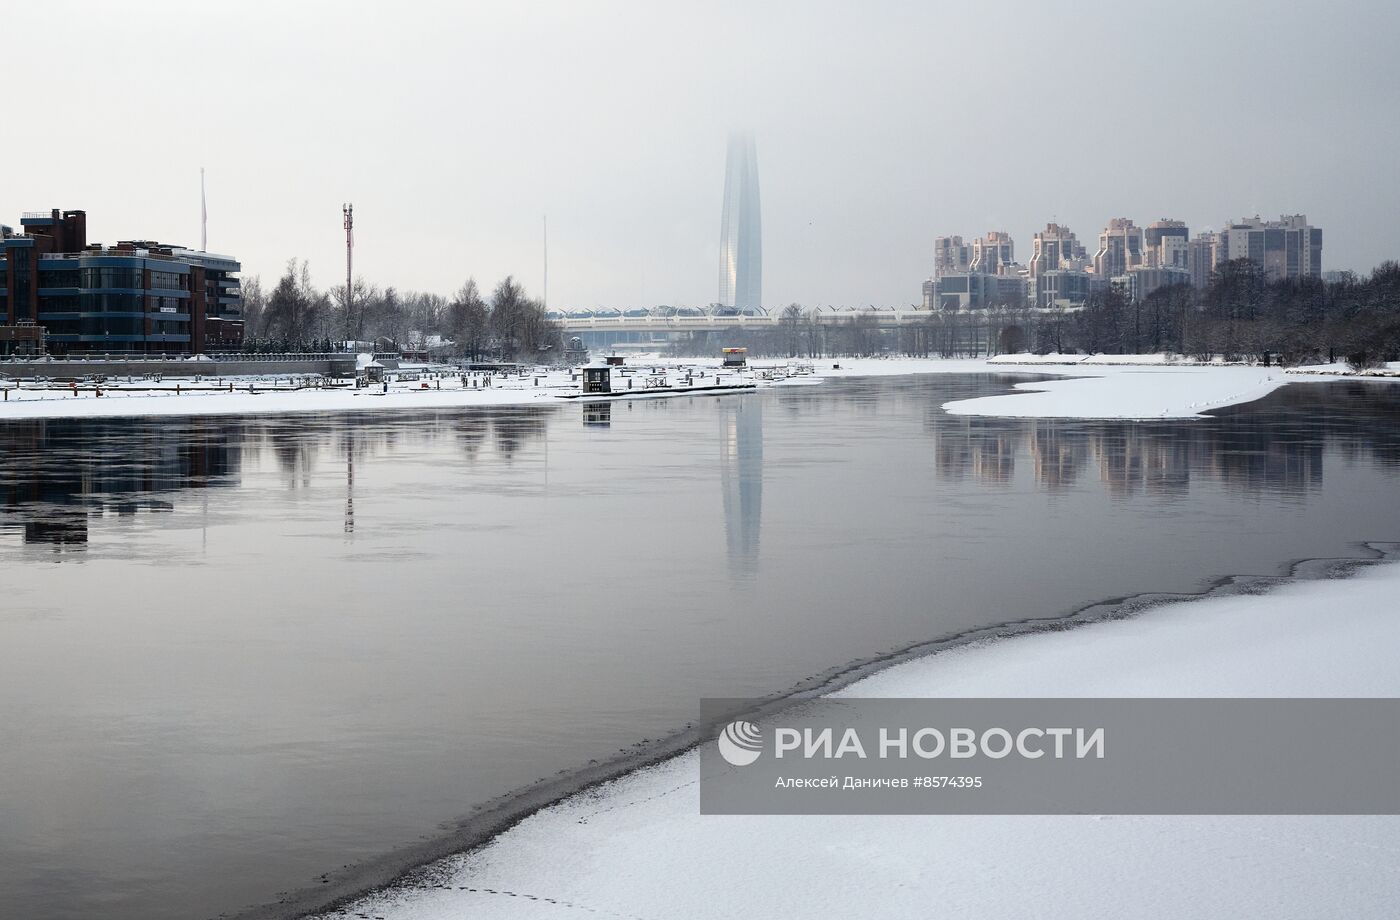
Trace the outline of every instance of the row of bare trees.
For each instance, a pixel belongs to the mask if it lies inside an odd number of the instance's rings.
[[[1400,263],[1386,262],[1365,278],[1349,274],[1330,284],[1316,278],[1269,280],[1256,262],[1244,258],[1222,264],[1202,291],[1183,284],[1160,288],[1134,303],[1117,286],[1095,292],[1080,310],[1036,310],[1005,306],[978,311],[931,311],[925,324],[883,331],[875,312],[821,317],[795,303],[781,309],[776,327],[726,330],[723,345],[745,345],[756,354],[799,356],[871,355],[886,351],[971,357],[998,351],[1109,353],[1172,353],[1240,360],[1296,362],[1345,359],[1359,366],[1400,359]],[[445,356],[547,359],[562,352],[562,331],[513,277],[504,278],[486,297],[471,279],[451,296],[384,288],[357,280],[348,301],[343,287],[321,292],[313,285],[306,262],[292,259],[272,290],[265,293],[257,276],[244,281],[245,342],[254,350],[333,349],[351,342],[374,347],[437,351]],[[677,351],[711,354],[717,344],[702,336],[678,345]]]
[[[513,277],[504,278],[486,299],[472,278],[449,298],[437,294],[378,287],[359,278],[348,295],[343,285],[323,292],[314,285],[306,262],[292,258],[272,291],[265,291],[257,276],[242,281],[245,348],[256,351],[337,350],[348,343],[380,349],[437,350],[444,354],[478,359],[489,357],[512,359],[546,357],[562,349],[558,326],[546,320],[542,303],[530,297]]]
[[[1400,264],[1386,261],[1365,279],[1346,273],[1339,282],[1326,283],[1318,278],[1269,280],[1256,262],[1241,258],[1220,265],[1203,291],[1181,284],[1158,289],[1136,304],[1128,301],[1117,288],[1095,294],[1060,332],[1058,344],[1047,324],[1038,324],[1032,347],[1042,351],[1062,350],[1057,344],[1087,353],[1140,353],[1167,352],[1230,360],[1297,362],[1344,359],[1359,367],[1400,359]]]
[[[1118,286],[1095,292],[1082,307],[1038,310],[1006,305],[971,311],[930,311],[923,323],[882,330],[878,312],[856,312],[820,318],[795,303],[782,310],[776,330],[729,329],[724,333],[725,345],[744,345],[757,354],[808,356],[870,355],[885,352],[953,357],[975,357],[998,352],[1143,354],[1164,352],[1201,358],[1286,363],[1345,360],[1361,367],[1400,359],[1400,263],[1386,262],[1365,278],[1348,273],[1328,284],[1317,278],[1269,280],[1256,262],[1244,258],[1221,264],[1203,290],[1185,284],[1162,287],[1135,303]],[[712,342],[697,340],[681,346],[697,353],[712,351]]]

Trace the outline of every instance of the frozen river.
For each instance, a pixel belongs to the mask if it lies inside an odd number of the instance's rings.
[[[0,425],[0,894],[7,912],[31,918],[198,918],[230,913],[318,883],[323,875],[433,836],[486,800],[675,732],[696,716],[699,697],[768,695],[850,663],[991,624],[1063,615],[1094,601],[1142,592],[1196,591],[1227,574],[1275,574],[1290,559],[1357,554],[1358,542],[1400,540],[1400,387],[1364,382],[1295,385],[1204,420],[1144,423],[952,417],[939,407],[949,400],[1001,393],[1018,377],[944,375],[843,380],[735,397],[389,414],[27,421]]]

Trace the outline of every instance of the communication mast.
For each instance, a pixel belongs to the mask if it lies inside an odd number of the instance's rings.
[[[343,208],[343,224],[346,235],[346,295],[345,306],[347,322],[353,321],[352,296],[353,291],[352,284],[353,225],[353,203],[344,203]]]

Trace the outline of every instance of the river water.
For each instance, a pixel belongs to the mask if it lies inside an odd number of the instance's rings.
[[[31,918],[203,918],[241,909],[426,836],[488,799],[676,731],[696,716],[700,698],[775,694],[816,673],[992,623],[1061,616],[1094,601],[1142,592],[1197,592],[1222,575],[1278,573],[1290,559],[1358,555],[1358,542],[1400,540],[1400,389],[1376,383],[1302,383],[1204,420],[1147,423],[953,418],[939,408],[947,400],[1003,392],[1023,374],[847,379],[731,397],[421,413],[136,420],[38,421],[0,425],[0,897],[6,913]]]

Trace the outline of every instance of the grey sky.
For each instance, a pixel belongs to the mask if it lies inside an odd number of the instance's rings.
[[[762,187],[765,302],[912,304],[930,270],[933,236],[1009,229],[1026,261],[1034,231],[1054,217],[1090,243],[1110,216],[1184,218],[1194,231],[1246,214],[1305,213],[1325,231],[1324,268],[1363,269],[1399,254],[1400,163],[1400,15],[1391,3],[1336,2],[1300,7],[1268,2],[1082,3],[706,3],[496,2],[45,3],[5,4],[0,51],[11,108],[4,119],[0,222],[16,225],[22,210],[86,208],[94,241],[141,236],[199,245],[199,166],[208,168],[210,250],[233,254],[268,282],[291,256],[308,258],[319,285],[344,277],[340,203],[356,203],[356,272],[381,284],[449,293],[471,274],[488,287],[509,272],[539,293],[541,214],[549,214],[550,304],[559,306],[705,304],[715,300],[726,132],[735,127],[755,130]]]

